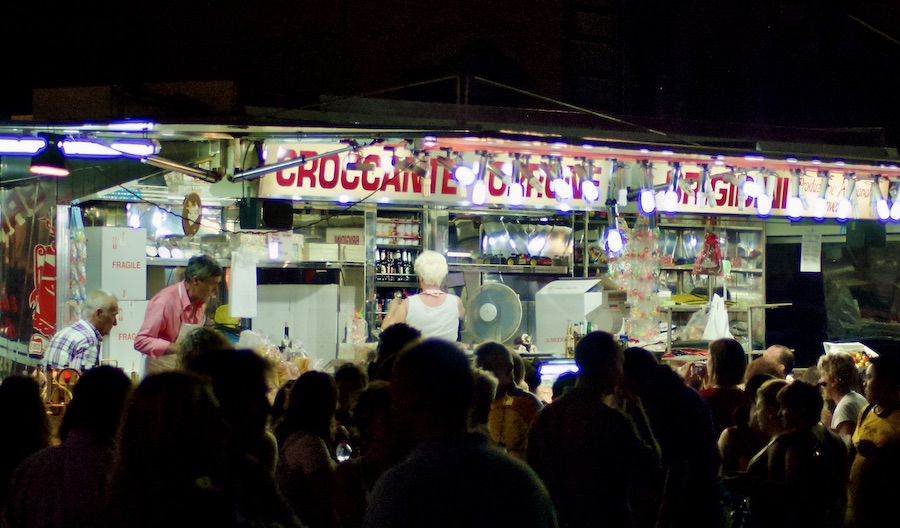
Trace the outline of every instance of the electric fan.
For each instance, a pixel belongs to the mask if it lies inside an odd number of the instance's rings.
[[[523,311],[521,302],[517,293],[508,286],[498,283],[488,283],[479,287],[469,296],[466,306],[466,315],[465,319],[466,329],[477,343],[492,341],[504,343],[512,339],[516,334],[520,325]]]

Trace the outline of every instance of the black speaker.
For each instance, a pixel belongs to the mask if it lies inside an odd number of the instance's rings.
[[[274,200],[263,200],[256,198],[243,198],[239,205],[239,220],[241,229],[257,229],[261,228],[274,229],[291,229],[293,225],[293,206],[290,201]]]

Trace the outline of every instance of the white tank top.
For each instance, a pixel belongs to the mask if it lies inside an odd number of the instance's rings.
[[[414,295],[408,298],[408,308],[406,320],[407,324],[419,330],[424,338],[437,337],[456,342],[458,337],[459,319],[458,297],[448,293],[440,306],[430,307],[424,304],[418,295]]]

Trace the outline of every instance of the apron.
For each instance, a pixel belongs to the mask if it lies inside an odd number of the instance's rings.
[[[145,376],[161,372],[175,370],[178,366],[179,358],[179,354],[166,354],[157,358],[147,355],[145,359]],[[197,324],[182,322],[176,344],[181,342],[185,336],[194,330],[203,326],[205,319],[205,314],[202,320]],[[182,292],[179,288],[179,299],[182,299]]]

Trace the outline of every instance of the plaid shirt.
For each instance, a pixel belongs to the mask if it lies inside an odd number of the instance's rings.
[[[56,333],[50,342],[47,355],[49,363],[59,368],[69,367],[81,371],[94,367],[99,360],[102,336],[87,320],[81,319]]]

